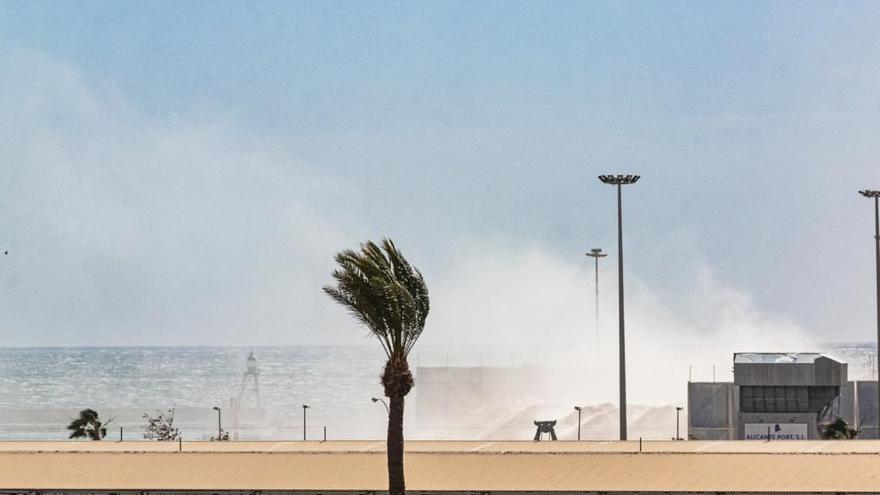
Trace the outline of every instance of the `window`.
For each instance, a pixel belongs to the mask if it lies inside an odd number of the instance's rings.
[[[741,386],[740,391],[740,411],[745,412],[790,413],[817,412],[839,395],[839,386]]]

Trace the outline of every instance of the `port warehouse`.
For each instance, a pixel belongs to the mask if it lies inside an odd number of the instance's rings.
[[[806,441],[768,441],[540,442],[419,441],[406,443],[407,488],[413,494],[575,493],[880,493],[880,441]],[[247,494],[283,494],[380,493],[387,489],[385,443],[370,441],[285,442],[14,442],[0,443],[0,494],[157,494],[188,493]]]
[[[703,440],[766,439],[768,434],[774,439],[819,439],[820,424],[840,417],[859,430],[859,439],[878,439],[877,381],[848,381],[847,364],[818,353],[736,353],[733,362],[734,382],[692,382],[688,384],[688,432],[691,439]]]

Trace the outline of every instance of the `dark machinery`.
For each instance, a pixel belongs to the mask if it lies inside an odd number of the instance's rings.
[[[540,441],[543,434],[549,434],[552,441],[556,441],[557,437],[554,428],[557,422],[558,421],[554,420],[550,421],[534,421],[535,426],[536,424],[537,430],[533,441]]]

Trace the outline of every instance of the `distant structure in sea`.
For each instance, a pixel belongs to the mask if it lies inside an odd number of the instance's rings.
[[[259,371],[256,358],[253,352],[250,352],[247,358],[245,371],[243,375],[241,387],[238,397],[230,397],[230,407],[232,411],[232,435],[234,440],[238,441],[243,418],[243,407],[245,407],[247,402],[255,402],[255,409],[247,408],[250,412],[248,415],[252,417],[255,412],[258,416],[262,413],[262,409],[259,388]]]
[[[246,370],[243,376],[242,384],[238,400],[239,407],[244,404],[245,400],[254,397],[257,409],[261,409],[261,404],[259,390],[259,370],[257,364],[257,359],[252,351],[247,358]]]

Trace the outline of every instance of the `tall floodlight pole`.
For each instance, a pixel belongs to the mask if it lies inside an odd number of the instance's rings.
[[[607,256],[607,253],[603,253],[601,248],[594,248],[586,253],[586,256],[593,257],[595,261],[595,334],[596,342],[598,345],[599,339],[599,291],[598,266],[599,258]]]
[[[878,339],[877,344],[878,354],[878,358],[877,362],[880,362],[880,190],[864,190],[858,192],[863,196],[869,198],[873,198],[875,203],[875,258],[876,276],[877,316],[877,329]],[[880,400],[878,400],[878,432],[880,432]],[[878,372],[878,397],[880,397],[880,372]]]
[[[641,177],[637,175],[599,175],[599,181],[617,187],[618,247],[619,305],[619,351],[620,415],[620,440],[627,440],[626,390],[625,359],[625,338],[624,305],[623,258],[622,205],[622,186],[636,183]]]

